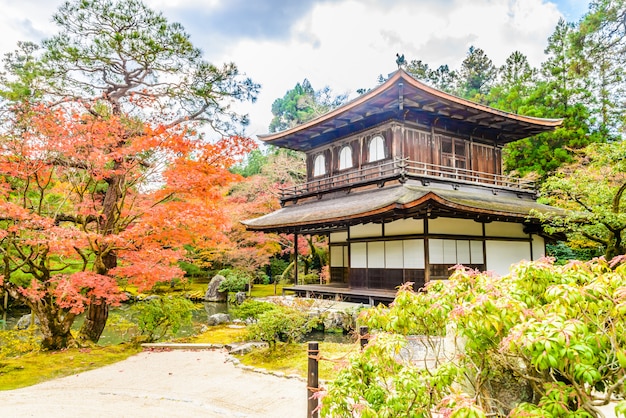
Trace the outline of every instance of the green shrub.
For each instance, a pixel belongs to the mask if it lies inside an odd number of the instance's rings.
[[[282,342],[293,343],[300,340],[316,326],[319,319],[315,318],[309,318],[307,314],[293,308],[277,306],[277,309],[267,311],[259,315],[257,322],[249,326],[249,335],[251,339],[267,342],[271,347],[275,347],[277,342]]]
[[[136,312],[138,324],[141,334],[145,336],[149,342],[157,341],[165,337],[169,332],[176,333],[183,325],[191,325],[192,321],[192,312],[196,307],[191,301],[179,296],[169,296],[138,303],[132,307]]]
[[[446,417],[600,417],[604,415],[595,408],[612,398],[623,399],[626,395],[626,271],[626,256],[620,256],[609,262],[601,258],[586,262],[574,261],[562,266],[554,265],[551,259],[520,263],[512,267],[511,274],[502,277],[459,268],[448,280],[428,283],[425,292],[413,292],[406,287],[400,289],[393,304],[388,307],[379,306],[363,312],[361,318],[375,335],[363,351],[352,357],[349,365],[340,372],[323,399],[322,415],[331,416],[369,417],[376,416],[405,416],[407,410],[415,416],[430,416],[433,410]],[[440,352],[440,363],[414,362],[397,354],[408,345],[409,338],[418,334],[432,347],[448,342],[448,347]],[[616,406],[625,417],[626,402]],[[436,337],[447,332],[450,338],[443,340]]]
[[[282,275],[285,270],[286,270],[290,263],[289,261],[279,258],[272,258],[270,261],[270,273],[273,278]]]
[[[299,278],[303,284],[319,284],[320,282],[320,277],[318,273],[309,273],[311,274],[301,275]]]
[[[244,320],[251,318],[257,320],[261,314],[270,311],[274,311],[280,309],[277,305],[267,302],[258,301],[251,299],[246,299],[241,305],[235,306],[230,307],[229,313],[232,317],[237,318]]]
[[[208,274],[207,270],[196,265],[185,261],[179,261],[179,267],[186,272],[185,276],[195,278],[202,277],[206,277]]]
[[[221,292],[225,292],[234,293],[244,291],[246,291],[251,279],[250,274],[241,270],[233,269],[222,269],[217,274],[224,276],[225,280],[221,282],[218,290]]]

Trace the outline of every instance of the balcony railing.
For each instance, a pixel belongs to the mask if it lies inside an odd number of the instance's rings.
[[[403,181],[410,178],[414,179],[440,181],[447,181],[453,184],[460,184],[479,185],[497,188],[531,192],[536,190],[534,182],[518,178],[451,167],[412,161],[405,159],[397,159],[389,161],[378,164],[369,164],[361,168],[343,172],[333,176],[321,178],[281,190],[281,200],[288,200],[319,193],[350,188],[362,185],[378,183],[396,179]]]

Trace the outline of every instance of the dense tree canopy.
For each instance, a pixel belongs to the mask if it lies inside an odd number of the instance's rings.
[[[278,132],[296,126],[323,114],[345,102],[347,98],[346,94],[338,95],[334,95],[328,86],[318,91],[314,90],[309,81],[306,79],[301,83],[297,83],[294,88],[286,92],[284,96],[275,100],[272,105],[272,113],[274,116],[269,127],[270,132]]]
[[[54,17],[60,32],[44,42],[41,51],[29,44],[7,58],[2,90],[9,116],[3,123],[2,201],[7,210],[0,246],[5,267],[2,286],[30,306],[43,323],[50,323],[46,346],[59,348],[71,342],[69,327],[76,313],[87,308],[87,316],[80,333],[82,338],[97,341],[108,317],[108,304],[120,301],[113,280],[131,280],[141,287],[150,287],[154,282],[182,276],[175,263],[184,255],[183,244],[215,245],[215,240],[227,239],[223,233],[230,221],[220,205],[226,185],[236,178],[227,169],[254,145],[251,141],[235,134],[247,118],[232,111],[229,106],[236,101],[254,100],[259,86],[240,75],[234,63],[218,67],[204,61],[179,23],[169,23],[165,17],[136,0],[82,0],[64,3]],[[218,133],[218,138],[209,140],[205,126]],[[65,234],[54,232],[56,226]],[[33,278],[25,283],[21,277]]]
[[[571,241],[584,245],[585,241],[591,241],[603,248],[608,258],[612,258],[618,255],[626,254],[626,214],[625,209],[626,205],[624,193],[626,192],[626,165],[623,158],[626,153],[626,143],[622,141],[602,144],[593,144],[586,149],[583,155],[579,156],[576,162],[562,168],[543,183],[542,192],[544,202],[569,210],[566,214],[550,214],[542,217],[550,223],[549,232],[563,232],[568,233]]]

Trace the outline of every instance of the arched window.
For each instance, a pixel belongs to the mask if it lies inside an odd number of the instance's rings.
[[[352,154],[352,150],[350,146],[345,146],[340,150],[339,157],[339,170],[342,170],[350,168],[353,166]]]
[[[385,153],[384,138],[380,135],[376,135],[370,140],[369,145],[369,162],[377,161],[386,158]]]
[[[326,174],[325,159],[324,155],[323,154],[319,154],[315,157],[314,161],[313,174],[314,177],[321,176],[325,174]]]

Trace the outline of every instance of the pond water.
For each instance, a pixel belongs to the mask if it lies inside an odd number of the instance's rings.
[[[113,345],[128,341],[135,336],[139,335],[139,331],[133,319],[132,314],[131,305],[127,304],[123,304],[122,306],[110,309],[109,318],[98,345]],[[209,317],[214,314],[221,313],[228,313],[228,303],[205,302],[195,304],[196,309],[192,313],[192,324],[181,328],[174,336],[177,338],[192,336],[201,332],[206,325]],[[305,341],[311,341],[345,343],[350,343],[354,340],[350,335],[334,333],[314,332],[306,336]],[[7,317],[5,325],[0,322],[0,329],[14,329],[20,317],[29,313],[29,309],[13,309]],[[85,318],[81,314],[75,322],[72,328],[77,331],[81,326]]]

